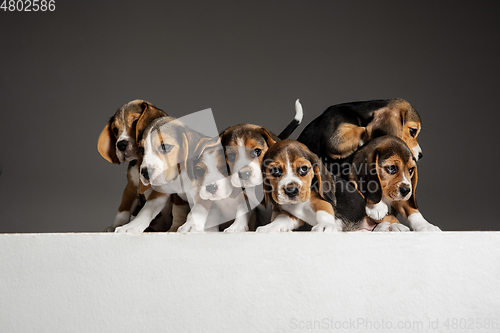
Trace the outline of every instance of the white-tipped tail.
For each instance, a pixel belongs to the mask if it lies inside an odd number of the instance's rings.
[[[303,109],[301,103],[300,104],[299,99],[297,99],[295,103],[295,107],[296,113],[294,119],[298,121],[299,125],[300,124],[303,118]]]

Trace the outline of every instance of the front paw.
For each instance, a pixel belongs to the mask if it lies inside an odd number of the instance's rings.
[[[145,229],[143,226],[137,224],[131,223],[129,223],[125,225],[120,227],[117,227],[114,232],[117,233],[122,233],[139,234],[143,233]]]
[[[366,214],[371,218],[377,221],[381,220],[388,214],[389,210],[387,205],[381,201],[381,202],[378,203],[374,205],[366,205]]]
[[[255,232],[264,233],[285,232],[290,232],[294,229],[288,224],[277,222],[271,222],[271,223],[264,226],[258,227]]]
[[[373,227],[373,232],[386,232],[390,231],[391,222],[381,222],[376,225],[374,229]]]
[[[177,230],[178,233],[189,233],[196,232],[200,233],[205,231],[203,229],[198,227],[195,223],[186,222],[186,223],[179,227]]]
[[[392,223],[389,228],[390,231],[397,232],[407,232],[411,230],[406,226],[400,223]]]
[[[413,230],[415,231],[422,232],[441,232],[442,230],[438,227],[427,222],[425,223],[418,224],[413,226]]]
[[[238,224],[234,223],[223,231],[226,233],[236,233],[245,232],[249,230],[248,226],[244,224]]]
[[[117,227],[111,226],[107,227],[104,231],[105,232],[114,232],[116,228]]]
[[[333,223],[329,223],[321,222],[319,223],[311,229],[311,231],[316,232],[323,232],[327,233],[338,232],[339,230],[335,224]]]

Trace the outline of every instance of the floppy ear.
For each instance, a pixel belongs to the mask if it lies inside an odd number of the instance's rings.
[[[370,150],[365,148],[360,150],[355,156],[352,163],[349,177],[351,182],[353,182],[356,188],[363,196],[367,202],[374,204],[380,202],[382,198],[382,192],[381,185],[378,173],[378,150]]]
[[[263,127],[261,127],[261,132],[268,146],[269,147],[270,147],[276,143],[278,141],[280,141],[279,137],[274,134],[265,128]]]
[[[186,165],[186,169],[189,179],[193,181],[195,178],[194,169],[196,164],[206,149],[213,148],[220,146],[220,149],[222,149],[220,138],[219,136],[212,138],[202,138],[198,143],[194,151],[192,158],[187,158]]]
[[[332,176],[316,154],[310,152],[309,159],[312,165],[316,182],[312,181],[311,188],[317,186],[318,191],[321,197],[325,200],[331,203],[336,204],[335,190],[335,184]]]
[[[367,127],[369,130],[372,139],[378,137],[386,135],[390,135],[395,136],[401,138],[403,130],[403,121],[404,123],[403,115],[400,109],[395,110],[394,108],[387,107],[382,109],[378,110],[374,113],[374,118],[371,123]]]
[[[272,197],[272,194],[273,188],[268,179],[266,176],[266,174],[263,169],[262,174],[263,180],[264,202],[264,206],[267,207],[269,203],[273,204],[274,206],[274,201]]]
[[[416,188],[418,180],[418,176],[417,167],[415,167],[413,176],[411,181],[412,185],[412,194],[408,201],[409,204],[412,208],[417,209],[416,196]]]
[[[137,122],[136,127],[136,142],[139,142],[142,138],[143,133],[144,131],[154,119],[156,119],[160,117],[167,116],[165,112],[155,107],[151,104],[147,102],[142,102],[143,111]]]
[[[111,130],[111,125],[113,118],[111,118],[99,136],[97,148],[101,156],[111,163],[120,164],[120,162],[116,154],[116,139],[114,135]]]

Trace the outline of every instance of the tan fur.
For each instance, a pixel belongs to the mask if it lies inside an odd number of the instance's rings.
[[[356,125],[348,123],[344,123],[339,126],[335,132],[334,140],[336,153],[331,153],[330,157],[334,159],[338,159],[346,157],[353,153],[360,145],[365,135],[365,129]]]

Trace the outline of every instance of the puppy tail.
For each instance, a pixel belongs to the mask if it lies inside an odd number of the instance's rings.
[[[289,124],[278,136],[281,140],[286,139],[290,136],[297,127],[301,124],[303,117],[303,110],[302,106],[299,101],[299,99],[297,99],[295,103],[295,109],[296,113],[294,118]]]

